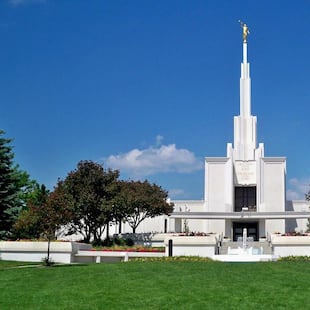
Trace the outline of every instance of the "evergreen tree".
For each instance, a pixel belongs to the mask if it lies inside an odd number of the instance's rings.
[[[12,140],[2,137],[6,133],[0,129],[0,239],[9,237],[9,233],[11,229],[13,223],[15,219],[19,212],[20,207],[16,205],[18,198],[19,193],[18,180],[18,174],[16,170],[13,165],[14,154],[10,145]]]
[[[21,210],[26,208],[26,203],[38,185],[36,181],[30,179],[29,174],[26,172],[21,170],[18,165],[14,164],[14,157],[13,148],[11,145],[12,139],[4,138],[5,132],[0,129],[0,239],[15,238],[13,232],[12,228],[19,215]]]
[[[305,200],[310,201],[310,191],[309,189],[308,193],[305,194]],[[310,232],[310,219],[308,219],[307,228],[307,232]]]

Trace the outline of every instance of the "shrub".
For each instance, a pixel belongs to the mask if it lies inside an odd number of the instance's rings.
[[[92,246],[96,247],[101,246],[103,246],[104,241],[100,240],[97,240],[92,242]]]
[[[310,261],[310,256],[288,256],[284,257],[281,257],[277,260],[280,261]]]
[[[123,238],[115,237],[113,239],[113,244],[121,246],[125,245],[126,242],[125,241]]]
[[[131,262],[215,262],[210,258],[206,257],[190,256],[173,256],[171,257],[155,257],[135,258],[129,261]],[[215,263],[219,263],[221,262],[217,262]]]
[[[54,265],[54,263],[50,257],[44,257],[42,260],[43,265],[47,267],[51,267],[50,266]]]
[[[107,238],[106,238],[102,241],[101,246],[111,247],[113,244],[113,239]]]
[[[96,242],[92,242],[92,246],[95,247],[104,247],[121,246],[127,246],[131,247],[134,246],[134,242],[133,239],[129,238],[125,238],[125,239],[118,237],[114,237],[113,239],[107,238],[103,240],[97,240]]]
[[[126,238],[128,239],[125,239],[125,244],[128,246],[133,246],[134,244],[134,240],[130,238]]]

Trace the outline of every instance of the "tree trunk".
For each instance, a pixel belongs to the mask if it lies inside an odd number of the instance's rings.
[[[109,240],[109,221],[106,225],[106,239]]]
[[[48,242],[47,257],[47,264],[49,264],[50,258],[50,244],[51,240],[49,236],[48,238]]]
[[[98,245],[99,245],[100,239],[100,238],[95,230],[93,233],[93,244]]]
[[[119,220],[119,228],[118,233],[121,234],[122,228],[122,222],[123,221]]]

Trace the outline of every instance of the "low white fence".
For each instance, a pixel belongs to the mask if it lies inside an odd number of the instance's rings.
[[[123,261],[127,262],[129,260],[133,258],[142,258],[146,257],[150,258],[164,257],[166,253],[156,252],[139,252],[117,251],[90,251],[80,250],[75,256],[75,262],[84,263],[94,262],[98,263],[103,262],[110,262]]]

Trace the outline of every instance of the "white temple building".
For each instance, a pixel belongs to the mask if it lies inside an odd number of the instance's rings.
[[[174,212],[169,216],[162,216],[152,219],[147,219],[138,226],[137,232],[182,232],[186,231],[212,233],[220,234],[235,241],[242,236],[243,228],[247,228],[247,235],[255,240],[275,233],[296,232],[305,232],[307,228],[308,218],[310,218],[310,202],[305,200],[293,201],[286,201],[286,157],[264,157],[264,143],[257,143],[257,118],[251,114],[251,90],[250,67],[247,55],[248,46],[247,42],[248,28],[243,23],[243,56],[241,66],[240,89],[240,114],[234,117],[234,143],[228,143],[226,157],[205,157],[205,175],[204,200],[178,200],[172,201],[175,205]],[[127,226],[124,231],[130,231]]]
[[[277,232],[283,233],[288,232],[304,232],[307,228],[307,220],[310,216],[309,209],[310,205],[308,201],[286,201],[286,157],[264,157],[264,143],[257,144],[257,118],[251,114],[251,90],[250,67],[247,57],[247,27],[244,31],[243,44],[243,60],[241,64],[240,91],[240,115],[234,117],[234,144],[227,143],[227,157],[205,157],[205,192],[203,201],[174,201],[175,211],[171,216],[174,220],[174,230],[179,231],[184,230],[184,219],[188,230],[218,233],[235,240],[242,235],[243,229],[247,228],[248,236],[257,240],[261,237]]]

